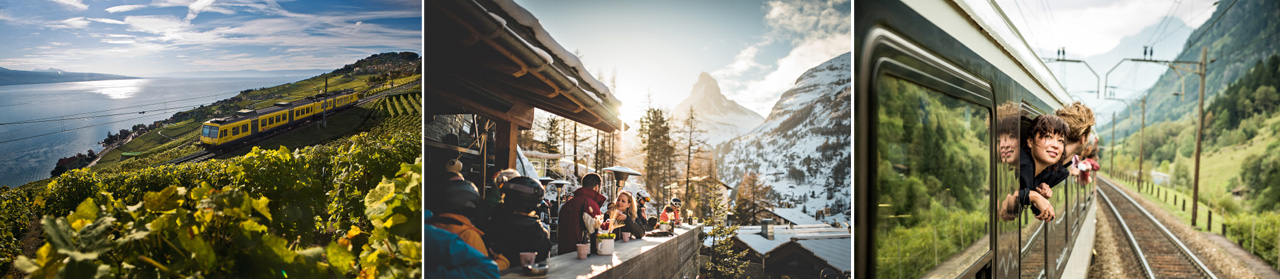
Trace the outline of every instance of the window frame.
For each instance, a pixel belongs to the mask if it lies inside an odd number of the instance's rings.
[[[987,124],[994,129],[996,118],[996,98],[992,82],[967,71],[925,49],[890,30],[877,26],[868,31],[862,50],[862,64],[858,65],[864,72],[858,76],[861,86],[866,86],[865,96],[858,96],[856,111],[860,110],[868,113],[861,116],[855,132],[855,153],[870,154],[878,151],[877,138],[879,109],[877,96],[880,77],[891,76],[906,81],[987,110],[988,114]],[[989,264],[995,269],[994,259],[997,251],[997,217],[992,214],[996,205],[998,155],[996,148],[988,148],[988,170],[986,186],[989,191],[986,222],[988,245],[982,256],[966,268],[960,277],[973,277]],[[874,274],[877,255],[875,246],[879,215],[876,206],[866,206],[856,218],[864,218],[866,225],[856,229],[856,234],[867,237],[854,240],[866,247],[866,251],[854,251],[855,257],[867,260],[855,265],[855,269],[862,268]],[[873,158],[860,158],[855,164],[867,169],[857,170],[866,180],[853,184],[871,185],[854,192],[854,204],[879,205],[878,174],[875,168],[879,163]],[[985,139],[989,147],[997,146],[995,133],[989,132]],[[856,139],[865,134],[863,143],[858,143]]]

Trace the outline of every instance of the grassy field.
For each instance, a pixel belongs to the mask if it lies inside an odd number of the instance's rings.
[[[167,125],[159,129],[153,130],[136,137],[127,143],[102,155],[102,159],[91,169],[100,170],[118,163],[122,160],[127,159],[131,156],[124,156],[124,152],[137,153],[151,153],[158,152],[157,148],[172,148],[182,143],[171,142],[175,140],[182,140],[190,138],[197,132],[202,123],[191,120],[184,121]]]

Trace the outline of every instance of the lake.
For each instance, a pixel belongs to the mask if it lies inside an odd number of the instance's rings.
[[[0,181],[0,185],[17,186],[36,180],[48,178],[58,159],[93,150],[97,152],[103,149],[99,144],[108,134],[140,124],[148,124],[171,117],[174,113],[235,96],[242,90],[269,87],[301,80],[306,77],[272,77],[268,78],[155,78],[0,86],[0,123],[8,123],[42,119],[59,119],[55,121],[19,124],[0,124]]]

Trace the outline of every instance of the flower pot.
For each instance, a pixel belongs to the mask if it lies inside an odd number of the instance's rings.
[[[622,232],[621,234],[623,243],[624,242],[629,242],[629,241],[631,237],[631,233],[629,232]]]
[[[614,239],[600,239],[598,243],[598,249],[597,253],[601,255],[610,255],[613,253],[614,243]]]
[[[590,252],[590,244],[586,243],[576,244],[577,248],[577,251],[578,259],[586,259],[588,255]]]

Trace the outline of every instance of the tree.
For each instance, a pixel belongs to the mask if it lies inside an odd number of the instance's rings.
[[[658,201],[664,201],[670,197],[665,185],[673,180],[675,176],[674,158],[676,157],[676,151],[671,139],[671,128],[668,123],[669,117],[663,110],[655,108],[649,108],[640,120],[640,130],[641,150],[645,152],[644,175],[645,184],[650,190],[652,194],[658,194]]]
[[[771,187],[762,183],[758,174],[753,173],[749,173],[744,176],[742,181],[737,187],[736,200],[734,208],[735,224],[757,224],[760,219],[764,218],[768,210],[770,210],[776,196]]]
[[[560,154],[561,152],[560,148],[563,137],[563,121],[558,117],[553,115],[548,117],[543,123],[544,138],[543,145],[543,151],[553,154]]]
[[[685,207],[693,209],[696,213],[692,216],[703,216],[703,211],[700,202],[696,197],[700,197],[698,193],[708,187],[715,187],[717,183],[715,180],[711,180],[707,177],[701,180],[701,185],[696,185],[690,181],[695,172],[692,166],[697,165],[696,160],[704,158],[706,150],[703,148],[707,145],[706,140],[701,137],[707,131],[698,127],[700,122],[695,111],[691,107],[687,116],[682,123],[681,131],[683,134],[685,165],[685,191],[683,200],[689,205]],[[699,176],[714,172],[714,165],[707,169],[698,171]]]
[[[712,238],[712,245],[708,251],[709,260],[703,263],[700,272],[705,278],[743,278],[748,262],[742,258],[747,254],[747,250],[733,251],[733,243],[732,239],[738,231],[738,225],[726,225],[727,206],[719,194],[711,194],[707,202],[712,206],[713,217],[706,222],[713,229],[705,236]]]

